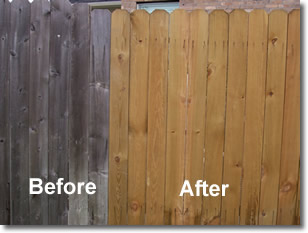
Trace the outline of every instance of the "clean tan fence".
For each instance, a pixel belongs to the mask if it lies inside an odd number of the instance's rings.
[[[72,225],[99,224],[217,224],[299,224],[300,208],[300,174],[299,170],[300,150],[300,10],[289,12],[255,10],[249,13],[238,9],[229,14],[223,11],[206,12],[202,10],[191,11],[177,10],[170,15],[164,11],[156,11],[151,14],[138,10],[130,14],[122,9],[111,13],[107,10],[89,10],[88,4],[74,4],[61,0],[35,0],[31,4],[26,0],[0,1],[0,224],[68,224]],[[55,183],[59,177],[71,182],[94,181],[98,188],[95,195],[29,195],[29,177],[35,177]],[[210,184],[230,184],[226,197],[179,197],[185,178],[194,186],[196,180],[205,180]]]
[[[116,224],[279,224],[298,224],[299,212],[300,107],[300,13],[298,9],[289,14],[283,11],[274,11],[269,14],[262,10],[255,10],[250,13],[240,10],[236,10],[229,14],[223,11],[214,11],[209,14],[202,10],[189,11],[177,10],[170,15],[163,11],[155,11],[150,15],[144,11],[136,11],[129,15],[126,11],[117,11],[112,14],[111,27],[110,125],[109,184],[109,224]],[[220,184],[225,183],[231,185],[225,197],[201,197],[179,196],[183,183],[187,178],[193,186],[197,180],[204,179],[210,184]]]

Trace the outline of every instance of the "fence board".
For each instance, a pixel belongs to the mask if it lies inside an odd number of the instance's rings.
[[[130,16],[128,12],[124,10],[117,10],[112,13],[111,30],[111,46],[110,69],[110,135],[109,133],[110,140],[109,149],[110,147],[109,160],[109,225],[127,225],[127,171],[128,149],[128,114],[129,80],[130,48]]]
[[[190,13],[189,49],[188,72],[188,88],[187,111],[187,134],[186,143],[185,166],[185,180],[189,180],[192,186],[197,182],[195,181],[202,179],[203,175],[204,147],[206,99],[207,62],[208,40],[208,28],[209,18],[207,13],[203,10],[196,10]],[[201,221],[202,199],[202,193],[201,196],[196,196],[184,195],[184,208],[185,212],[184,221],[184,225],[199,225]]]
[[[30,129],[29,133],[30,169],[30,177],[41,178],[44,182],[48,182],[48,91],[49,69],[49,65],[50,13],[50,2],[46,0],[32,1],[31,8],[30,48],[30,74],[29,109]],[[45,192],[40,195],[30,195],[30,224],[48,224],[48,196]]]
[[[148,75],[148,62],[149,40],[149,15],[146,11],[142,10],[140,11],[136,11],[131,14],[131,47],[130,80],[129,105],[129,144],[128,177],[128,224],[133,225],[143,225],[145,222],[145,217],[146,165],[147,141],[147,115]]]
[[[88,122],[89,86],[90,58],[90,43],[89,30],[90,26],[89,17],[89,8],[88,4],[74,4],[72,7],[73,16],[71,44],[71,70],[69,96],[69,113],[70,117],[69,122],[69,180],[74,183],[83,182],[88,183]],[[81,194],[75,193],[69,196],[69,215],[68,217],[69,225],[88,225],[88,196],[83,185]]]
[[[59,0],[52,0],[51,5],[50,54],[50,69],[49,92],[49,112],[48,141],[49,159],[48,163],[49,169],[49,181],[54,183],[60,178],[65,178],[64,182],[68,182],[68,161],[68,135],[68,97],[70,70],[70,57],[71,21],[72,15],[71,6],[67,1]],[[68,224],[68,196],[63,193],[60,195],[53,195],[49,196],[49,224],[65,225]]]
[[[259,204],[259,198],[261,174],[261,165],[263,142],[264,114],[265,96],[266,69],[267,55],[268,14],[262,10],[254,10],[249,15],[248,53],[247,76],[246,103],[246,117],[244,139],[243,170],[242,184],[240,225],[251,225],[258,224]]]
[[[11,26],[10,61],[10,110],[11,130],[10,134],[11,138],[11,182],[13,185],[11,186],[12,212],[12,216],[11,223],[15,225],[24,224],[29,224],[29,194],[27,190],[29,190],[29,100],[29,45],[30,11],[30,4],[28,1],[16,0],[11,3]]]
[[[218,10],[210,13],[209,36],[208,81],[207,100],[206,128],[205,133],[205,154],[204,179],[210,184],[216,184],[221,186],[222,181],[223,163],[225,115],[226,90],[228,51],[228,13]],[[221,216],[221,198],[209,196],[210,197],[203,197],[202,217],[201,222],[203,224],[219,224]]]
[[[266,94],[265,102],[266,102],[265,112],[264,133],[263,155],[262,162],[261,186],[260,197],[259,224],[266,225],[272,225],[276,223],[279,185],[280,163],[283,117],[284,99],[285,77],[286,49],[287,37],[287,26],[288,16],[286,12],[281,10],[277,10],[270,13],[269,17],[268,48],[267,71]]]
[[[296,204],[296,208],[295,219],[293,223],[291,224],[295,224],[299,225],[301,224],[300,221],[300,216],[301,212],[300,207],[301,209],[300,204],[300,167],[299,165],[299,169],[298,173],[299,171],[298,180],[297,191]],[[287,224],[284,222],[282,222],[282,224]]]
[[[10,146],[9,129],[9,62],[9,41],[10,19],[10,3],[7,1],[0,1],[0,66],[0,172],[0,225],[6,225],[10,224],[10,159],[10,151],[9,144]]]
[[[277,223],[286,225],[295,224],[296,208],[296,195],[297,189],[300,152],[300,10],[294,10],[289,14],[288,31],[288,40],[286,72],[285,97],[283,129],[282,150],[281,159],[280,178],[279,199]]]
[[[228,192],[226,196],[222,197],[221,224],[228,225],[235,225],[239,224],[240,194],[241,189],[242,165],[244,134],[245,110],[246,91],[247,69],[247,51],[248,29],[248,13],[243,10],[234,10],[229,17],[229,43],[228,66],[228,79],[227,96],[225,136],[225,150],[224,159],[223,182],[225,184],[229,184]]]
[[[147,165],[146,198],[146,225],[163,225],[164,221],[164,204],[165,182],[165,170],[166,148],[167,103],[167,90],[168,68],[168,51],[169,45],[168,41],[169,27],[169,15],[166,11],[156,10],[151,14],[150,19],[149,63],[148,108],[148,130],[147,153]]]
[[[89,180],[97,185],[97,192],[93,195],[89,195],[89,224],[100,225],[106,225],[108,218],[108,174],[109,122],[109,98],[110,76],[110,40],[111,18],[111,14],[109,10],[93,10],[91,13],[91,59],[90,93],[89,114]]]
[[[168,100],[167,121],[167,141],[166,164],[166,179],[165,202],[165,224],[179,225],[183,224],[184,207],[183,198],[179,196],[184,180],[184,163],[185,143],[186,125],[187,103],[187,83],[188,61],[188,53],[189,49],[188,45],[189,33],[189,14],[184,10],[174,10],[170,16],[170,31],[169,60]]]

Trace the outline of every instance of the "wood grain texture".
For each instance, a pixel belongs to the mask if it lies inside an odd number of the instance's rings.
[[[29,109],[30,128],[29,133],[29,148],[30,155],[29,159],[30,171],[30,177],[41,178],[44,182],[48,182],[48,91],[49,69],[49,53],[50,31],[50,1],[45,0],[31,2],[31,16],[30,39],[30,64]],[[48,224],[48,196],[45,192],[40,195],[30,195],[30,223],[36,225],[44,225]]]
[[[259,224],[266,225],[272,225],[276,224],[279,184],[281,146],[282,136],[283,114],[284,103],[285,83],[286,46],[287,42],[287,28],[288,16],[286,12],[281,10],[271,11],[269,18],[268,47],[267,70],[266,95],[265,101],[266,103],[265,111],[264,134],[261,181],[259,220]]]
[[[289,15],[288,25],[287,54],[286,74],[284,111],[283,130],[280,175],[279,199],[278,210],[277,224],[282,225],[298,224],[296,221],[296,206],[297,186],[299,186],[298,176],[300,153],[300,10],[293,10]]]
[[[187,105],[187,83],[188,61],[188,55],[189,47],[188,43],[189,35],[189,14],[184,10],[177,9],[170,14],[170,25],[169,64],[168,95],[167,128],[167,141],[166,164],[165,214],[165,225],[180,225],[184,224],[184,208],[183,197],[179,196],[184,181],[185,144]]]
[[[71,70],[69,96],[69,178],[70,182],[76,183],[81,182],[88,183],[88,115],[89,93],[90,57],[90,37],[89,30],[90,26],[89,17],[89,8],[88,4],[74,4],[72,7],[73,16],[71,42]],[[88,196],[85,190],[85,186],[83,186],[81,194],[75,193],[69,196],[69,210],[68,221],[69,225],[88,225]]]
[[[230,13],[215,10],[209,14],[203,10],[186,11],[180,8],[171,14],[159,9],[150,14],[140,9],[130,14],[126,11],[90,10],[87,4],[72,5],[66,0],[36,0],[30,4],[27,0],[0,1],[0,224],[103,225],[239,225],[300,225],[300,10],[294,10],[289,13],[278,10],[268,13],[263,10],[254,10],[250,13],[237,9]],[[29,195],[29,177],[36,177],[55,183],[61,178],[74,183],[93,181],[98,188],[94,195],[81,194],[67,195]],[[230,184],[225,197],[196,196],[195,183],[199,180],[206,180],[208,184]],[[195,196],[179,196],[184,180],[189,180]]]
[[[165,182],[166,139],[167,111],[167,91],[168,69],[168,51],[169,45],[168,41],[169,31],[169,15],[166,11],[160,10],[156,10],[151,14],[150,19],[149,63],[148,106],[148,128],[147,151],[147,166],[146,189],[146,218],[145,223],[148,225],[164,225],[164,204]]]
[[[208,66],[207,102],[205,139],[205,152],[204,179],[209,184],[216,184],[221,186],[222,182],[223,162],[224,151],[225,125],[226,97],[227,70],[228,52],[228,34],[229,26],[228,15],[225,11],[217,10],[211,13],[209,19],[209,43]],[[201,224],[214,225],[220,224],[221,214],[221,197],[203,197]]]
[[[300,200],[300,195],[301,197],[300,191],[301,193],[300,184],[300,166],[299,169],[298,181],[297,190],[296,204],[296,208],[295,219],[294,224],[301,225],[300,218],[301,213]]]
[[[127,225],[127,171],[128,149],[128,109],[129,87],[130,47],[130,16],[128,12],[124,10],[117,10],[112,13],[111,30],[111,41],[110,74],[110,111],[109,150],[109,210],[108,221],[109,225]]]
[[[135,11],[131,14],[131,44],[130,81],[129,104],[129,135],[128,186],[128,225],[142,225],[145,223],[146,171],[147,138],[147,118],[148,102],[148,68],[149,46],[149,14],[143,10]]]
[[[109,132],[109,99],[110,77],[110,44],[111,14],[109,10],[93,10],[91,14],[91,70],[89,92],[90,97],[89,110],[89,181],[94,182],[97,186],[97,192],[93,195],[89,195],[89,224],[98,225],[106,225],[108,220],[108,164]]]
[[[190,13],[189,49],[188,72],[188,87],[187,110],[187,130],[186,141],[185,164],[185,180],[189,180],[191,185],[195,184],[197,180],[202,180],[203,175],[204,149],[205,122],[206,104],[207,63],[208,41],[208,33],[209,15],[203,10],[195,10]],[[186,194],[184,197],[184,212],[185,210],[184,221],[184,225],[199,225],[201,221],[202,200],[202,196],[191,196]]]
[[[242,171],[242,163],[244,136],[245,110],[247,71],[247,52],[248,30],[248,13],[243,10],[234,10],[229,16],[229,41],[228,64],[227,104],[226,108],[225,145],[223,180],[223,184],[229,184],[226,196],[222,197],[221,224],[226,225],[235,225],[239,224],[240,198]]]
[[[10,26],[10,3],[6,0],[2,0],[0,3],[0,70],[0,225],[6,225],[10,224],[10,157],[10,138],[9,134],[10,130],[9,125],[9,82],[9,46],[10,42],[9,38]]]
[[[262,10],[254,10],[249,15],[248,53],[247,76],[246,103],[246,115],[244,139],[243,169],[241,198],[240,223],[242,225],[253,225],[258,224],[260,184],[261,176],[261,166],[263,142],[264,116],[265,96],[266,71],[267,57],[268,14]]]
[[[11,15],[10,19],[11,23],[10,48],[10,71],[10,129],[10,134],[11,140],[10,144],[11,156],[11,212],[11,224],[18,225],[30,224],[29,209],[29,124],[29,85],[30,69],[29,57],[30,9],[30,4],[28,1],[20,0],[16,0],[11,3]]]
[[[49,159],[48,163],[49,171],[49,181],[55,183],[60,178],[64,178],[64,182],[69,182],[69,176],[68,166],[69,159],[68,151],[69,138],[68,129],[69,125],[68,118],[69,113],[68,104],[70,70],[71,62],[70,63],[71,56],[70,52],[72,11],[71,6],[67,1],[59,0],[52,0],[51,5],[50,53],[50,69],[49,90],[48,141]],[[53,195],[49,196],[49,224],[64,225],[68,224],[68,195],[63,193],[60,195]]]

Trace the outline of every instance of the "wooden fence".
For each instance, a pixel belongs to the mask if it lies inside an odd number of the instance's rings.
[[[85,4],[71,5],[68,1],[58,0],[36,0],[31,3],[24,0],[15,0],[11,2],[0,0],[1,62],[0,86],[1,116],[0,136],[1,172],[1,224],[107,224],[108,168],[109,79],[110,33],[110,11],[91,11],[91,21],[89,17],[89,6]],[[76,182],[94,181],[98,188],[96,195],[88,196],[84,194],[78,195],[29,195],[29,177],[37,177],[47,181],[56,182],[58,178],[63,178],[67,181]]]
[[[197,10],[189,13],[182,10],[176,10],[169,16],[165,11],[156,11],[150,15],[143,11],[135,11],[130,15],[124,11],[117,11],[112,14],[111,27],[111,66],[109,182],[109,224],[296,224],[299,212],[299,195],[298,188],[300,145],[300,15],[298,10],[287,13],[283,11],[274,11],[269,14],[262,10],[256,10],[249,13],[238,9],[229,14],[223,11],[214,11],[209,14],[202,10]],[[185,178],[193,184],[201,178],[212,184],[229,183],[230,189],[225,197],[180,197],[179,194]]]
[[[74,4],[61,0],[36,0],[32,3],[22,0],[0,0],[0,224],[62,224],[79,225],[94,224],[127,225],[198,224],[233,225],[242,224],[277,225],[299,224],[300,208],[300,10],[294,10],[289,13],[279,10],[268,13],[262,10],[255,10],[249,13],[239,9],[229,13],[219,10],[208,13],[202,10],[191,11],[176,10],[171,14],[158,10],[150,14],[140,9],[130,14],[122,9],[111,13],[107,10],[90,10],[87,4]],[[95,182],[98,188],[95,195],[29,195],[29,177],[36,177],[55,183],[59,177],[72,182]],[[201,178],[211,184],[230,184],[226,197],[179,197],[184,180],[189,180],[192,185]]]

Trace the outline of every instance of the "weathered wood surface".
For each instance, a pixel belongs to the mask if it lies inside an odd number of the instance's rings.
[[[243,156],[244,130],[245,118],[246,87],[247,75],[247,52],[248,30],[248,13],[243,10],[234,10],[229,17],[229,43],[228,66],[228,75],[227,98],[226,110],[225,145],[223,179],[223,184],[229,184],[228,196],[222,198],[221,223],[223,225],[235,225],[239,224],[241,187]]]
[[[16,0],[11,3],[11,11],[10,20],[11,24],[10,35],[10,57],[9,61],[10,85],[10,135],[11,139],[10,144],[11,161],[10,165],[11,171],[11,224],[18,225],[30,224],[29,195],[29,110],[29,91],[30,63],[29,57],[30,45],[29,41],[30,25],[30,4],[28,1],[20,0]]]
[[[50,2],[47,0],[42,0],[40,1],[34,1],[31,5],[31,16],[30,39],[30,75],[29,98],[29,118],[30,122],[29,137],[29,151],[30,155],[29,159],[30,171],[29,177],[41,178],[44,182],[48,182],[48,108],[49,104],[48,99],[49,63],[50,21]],[[41,224],[48,224],[48,196],[45,192],[40,195],[30,195],[30,224],[38,225]]]
[[[167,108],[167,94],[168,72],[168,52],[169,14],[165,11],[161,10],[157,10],[150,15],[150,29],[149,52],[149,68],[148,101],[148,127],[147,150],[147,166],[146,189],[146,216],[145,223],[148,225],[160,225],[164,224],[164,208],[165,178],[166,142]]]
[[[86,4],[76,4],[72,6],[72,24],[71,47],[71,66],[69,94],[69,177],[69,181],[75,183],[81,182],[88,183],[88,122],[89,88],[90,62],[90,35],[89,6]],[[88,225],[88,196],[83,185],[81,194],[75,193],[69,196],[69,210],[68,221],[69,225]]]
[[[89,224],[98,225],[106,225],[108,222],[108,166],[109,130],[109,117],[110,73],[110,41],[111,19],[111,13],[107,10],[95,10],[91,12],[91,48],[90,67],[91,71],[89,89],[90,100],[89,105],[89,181],[94,182],[97,186],[97,192],[93,195],[89,195]]]
[[[69,125],[69,111],[68,107],[69,101],[69,83],[71,68],[71,57],[70,53],[71,41],[71,27],[72,11],[71,6],[67,1],[59,0],[53,0],[51,3],[51,17],[50,40],[50,68],[49,91],[48,140],[49,159],[48,163],[49,171],[48,176],[50,181],[55,183],[59,178],[64,178],[64,182],[69,182],[69,176],[68,165],[69,159],[69,151],[68,147],[69,139],[68,129]],[[49,196],[49,224],[64,225],[68,224],[68,195],[63,193],[60,195],[53,195]]]
[[[128,173],[127,169],[128,151],[128,109],[129,87],[130,47],[130,16],[128,12],[123,10],[117,10],[112,14],[111,27],[111,44],[110,67],[110,117],[109,150],[109,202],[108,221],[109,225],[125,225],[128,223],[127,218],[127,182]]]
[[[9,56],[9,48],[10,40],[9,42],[10,20],[10,3],[6,0],[2,0],[0,3],[0,225],[6,225],[10,224],[10,168],[10,152],[9,121]]]

